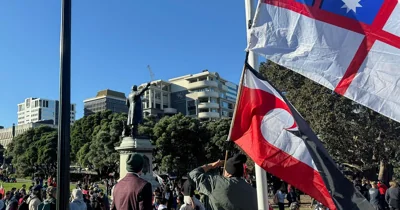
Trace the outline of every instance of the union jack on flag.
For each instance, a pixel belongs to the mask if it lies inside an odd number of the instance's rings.
[[[400,122],[400,5],[398,0],[261,0],[258,6],[251,33],[248,49],[307,77],[336,92],[370,108],[388,117]]]

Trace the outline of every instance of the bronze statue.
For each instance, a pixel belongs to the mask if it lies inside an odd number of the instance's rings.
[[[137,90],[137,86],[135,84],[132,88],[132,90],[128,97],[126,101],[126,105],[129,107],[127,125],[131,127],[131,136],[133,137],[137,137],[138,133],[138,124],[142,123],[143,119],[143,116],[142,101],[141,97],[145,91],[149,88],[150,84],[150,83],[151,82],[147,83],[146,87],[144,88],[140,91]]]

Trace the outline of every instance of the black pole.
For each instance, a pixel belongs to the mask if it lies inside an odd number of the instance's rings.
[[[70,176],[70,117],[71,104],[70,102],[71,76],[71,0],[62,0],[61,32],[60,33],[60,100],[58,130],[58,138],[57,181],[57,210],[69,210],[69,202],[70,194],[69,190]]]

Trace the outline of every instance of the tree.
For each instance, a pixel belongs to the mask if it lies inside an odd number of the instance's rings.
[[[78,123],[74,125],[71,140],[71,145],[74,152],[74,161],[80,165],[80,166],[90,168],[96,170],[100,176],[105,177],[110,173],[118,170],[119,156],[118,152],[114,149],[121,143],[121,136],[123,128],[123,122],[126,121],[126,114],[114,113],[110,111],[103,111],[83,118],[77,121]]]
[[[164,117],[154,126],[153,133],[156,147],[153,154],[155,154],[154,161],[163,172],[173,172],[179,175],[185,175],[186,172],[192,168],[196,167],[201,164],[204,164],[206,159],[205,156],[203,148],[202,150],[203,140],[201,137],[204,132],[199,120],[179,114],[169,117]]]
[[[148,136],[149,136],[151,140],[153,136],[153,129],[156,123],[156,118],[153,116],[147,116],[149,117],[145,117],[142,124],[139,124],[138,131],[139,135]],[[154,144],[154,141],[153,142]]]
[[[208,121],[202,124],[204,130],[206,131],[202,137],[203,139],[205,152],[204,150],[205,155],[206,153],[207,162],[213,162],[219,159],[224,160],[227,149],[230,155],[238,151],[237,150],[232,142],[227,142],[231,123],[231,119],[221,119],[214,121]]]
[[[7,157],[12,157],[12,163],[14,167],[19,175],[26,176],[31,175],[36,172],[39,172],[45,175],[53,175],[55,174],[57,159],[57,139],[58,134],[56,129],[50,127],[44,126],[40,126],[42,127],[34,128],[29,130],[25,133],[21,135],[16,136],[13,141],[9,146],[6,152]]]
[[[338,95],[332,91],[324,87],[319,85],[308,79],[271,62],[261,63],[260,72],[268,79],[279,89],[285,92],[287,97],[290,101],[308,122],[317,135],[322,140],[331,156],[338,162],[346,165],[358,170],[363,171],[377,166],[379,162],[395,162],[399,162],[399,155],[396,149],[392,149],[400,146],[395,136],[398,136],[400,127],[398,123],[391,120],[342,96]]]

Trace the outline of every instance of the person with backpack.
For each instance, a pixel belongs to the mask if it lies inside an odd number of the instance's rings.
[[[51,186],[46,189],[47,198],[44,202],[39,205],[38,210],[56,210],[56,197],[57,189],[55,187],[51,187]]]

